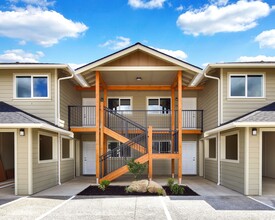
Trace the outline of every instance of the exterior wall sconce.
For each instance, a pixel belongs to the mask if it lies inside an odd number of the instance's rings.
[[[256,136],[257,134],[257,128],[252,128],[252,136]]]
[[[22,127],[19,132],[20,137],[21,136],[25,136],[25,131]]]
[[[136,77],[137,82],[138,81],[141,81],[142,79],[142,77]]]

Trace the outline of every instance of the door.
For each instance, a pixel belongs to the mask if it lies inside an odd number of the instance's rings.
[[[83,175],[94,175],[96,172],[96,143],[94,142],[88,141],[84,141],[83,144]]]
[[[187,98],[182,98],[182,110],[186,110],[188,111],[183,111],[182,121],[184,130],[185,129],[196,129],[197,127],[197,112],[195,111],[189,111],[192,110],[197,110],[197,99],[193,97],[189,98],[189,97]]]
[[[83,98],[82,101],[83,108],[82,109],[82,126],[95,126],[96,121],[95,118],[95,110],[96,102],[95,98]]]
[[[186,141],[182,142],[182,174],[187,175],[196,175],[197,173],[197,142],[195,141]]]

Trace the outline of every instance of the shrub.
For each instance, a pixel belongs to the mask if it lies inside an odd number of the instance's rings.
[[[125,187],[125,192],[128,193],[132,193],[133,192],[131,188],[129,187]]]
[[[105,191],[105,189],[109,186],[111,182],[108,180],[102,180],[99,186],[97,187],[103,191]]]
[[[166,193],[164,189],[158,189],[157,192],[158,195],[161,196],[167,195],[166,194]]]
[[[179,185],[176,183],[175,182],[173,178],[169,178],[167,181],[167,185],[168,185],[170,190],[173,195],[180,195],[184,194],[184,187]]]
[[[138,162],[135,162],[134,159],[132,159],[128,161],[127,164],[129,172],[133,174],[135,179],[136,180],[140,178],[140,177],[147,167],[147,164],[142,164]]]

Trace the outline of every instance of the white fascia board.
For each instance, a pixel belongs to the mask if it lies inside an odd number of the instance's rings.
[[[275,127],[275,122],[235,122],[236,127]]]
[[[229,123],[229,124],[215,128],[211,130],[209,130],[205,132],[204,133],[204,137],[207,137],[213,134],[215,134],[219,132],[223,132],[222,131],[231,129],[236,128],[236,127],[235,123]]]
[[[54,68],[61,69],[65,69],[70,72],[74,72],[73,71],[67,64],[0,64],[0,69],[27,69],[31,68],[32,69],[49,68],[53,69]]]
[[[94,71],[175,71],[184,70],[184,68],[183,67],[175,66],[102,66],[104,67],[100,66],[93,69],[91,70]]]
[[[8,123],[6,124],[0,124],[0,129],[3,128],[11,128],[15,129],[26,128],[34,128],[43,129],[59,133],[69,136],[72,138],[74,137],[74,133],[69,131],[67,131],[63,129],[50,125],[38,123],[37,124],[33,123],[16,123],[18,124],[12,123],[8,124]]]

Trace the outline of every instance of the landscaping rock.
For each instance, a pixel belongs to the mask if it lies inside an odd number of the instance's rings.
[[[147,189],[149,182],[148,180],[141,180],[139,181],[134,181],[129,185],[128,190],[134,192],[147,192]]]
[[[148,188],[147,186],[147,191],[151,193],[158,193],[162,192],[163,195],[165,195],[165,191],[161,185],[153,181],[149,181]]]

